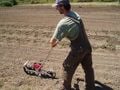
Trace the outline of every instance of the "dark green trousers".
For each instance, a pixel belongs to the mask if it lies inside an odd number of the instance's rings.
[[[64,80],[63,85],[63,89],[61,90],[71,90],[71,84],[72,78],[75,72],[77,67],[78,67],[79,64],[81,64],[83,69],[85,73],[85,84],[86,82],[85,86],[86,84],[85,88],[87,88],[84,90],[94,90],[95,87],[94,82],[94,71],[92,65],[92,58],[91,51],[85,51],[75,50],[71,50],[68,55],[63,64],[63,78]]]

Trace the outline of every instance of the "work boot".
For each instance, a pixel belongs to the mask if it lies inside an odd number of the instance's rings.
[[[74,88],[68,87],[64,87],[63,84],[60,88],[60,90],[76,90]]]
[[[69,88],[71,89],[60,89],[63,90],[76,90],[73,88]]]
[[[89,88],[91,87],[87,88],[89,87],[85,88],[85,90],[95,90],[95,87],[93,87]]]

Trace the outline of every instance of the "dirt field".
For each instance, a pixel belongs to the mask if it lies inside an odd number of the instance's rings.
[[[5,8],[0,8],[0,90],[58,90],[61,81],[62,75],[61,77],[62,69],[62,63],[69,51],[69,47],[68,46],[69,42],[65,39],[56,47],[53,49],[48,59],[46,61],[45,59],[50,49],[50,46],[48,42],[54,31],[55,27],[57,23],[62,17],[55,9],[49,6],[15,6],[17,7]],[[93,48],[93,66],[95,70],[95,75],[96,85],[98,85],[102,87],[97,87],[96,86],[97,90],[120,90],[120,7],[86,7],[74,6],[73,9],[79,13],[83,19],[87,32],[88,35]],[[27,60],[40,62],[43,63],[44,67],[43,68],[47,70],[52,70],[56,72],[57,74],[58,79],[42,79],[38,77],[34,77],[26,75],[23,70],[23,65]],[[84,74],[82,69],[81,66],[79,66],[74,76],[72,84],[76,83],[76,78],[83,78],[84,80]],[[79,85],[80,90],[85,90],[83,89],[84,85],[84,81],[80,81],[78,85]]]

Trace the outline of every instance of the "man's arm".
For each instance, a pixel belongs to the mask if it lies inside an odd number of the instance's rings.
[[[50,40],[51,47],[55,47],[65,36],[65,30],[66,32],[65,28],[67,27],[65,27],[61,24],[59,22],[55,30],[53,35]]]
[[[58,43],[60,41],[56,40],[58,39],[52,38],[50,40],[51,47],[55,47]]]

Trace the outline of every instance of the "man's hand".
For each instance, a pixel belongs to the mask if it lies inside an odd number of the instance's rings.
[[[55,47],[58,43],[58,40],[54,38],[51,38],[50,41],[51,47]]]

